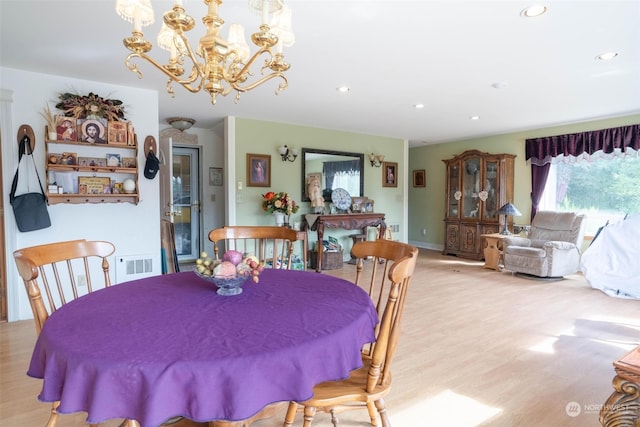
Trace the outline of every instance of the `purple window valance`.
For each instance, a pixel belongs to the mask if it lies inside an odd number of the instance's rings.
[[[593,154],[600,151],[606,154],[611,154],[617,151],[624,153],[629,149],[640,151],[640,124],[631,125],[585,132],[537,138],[526,139],[526,160],[530,160],[533,165],[542,165],[550,163],[557,157],[575,157]]]

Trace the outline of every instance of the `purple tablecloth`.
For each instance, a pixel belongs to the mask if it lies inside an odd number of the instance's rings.
[[[170,417],[180,415],[196,421],[220,419],[238,420],[250,417],[271,402],[306,399],[312,396],[312,387],[319,382],[347,377],[350,371],[361,366],[360,347],[373,339],[373,329],[378,319],[369,296],[358,287],[346,281],[315,272],[264,270],[259,284],[245,283],[242,294],[229,297],[217,295],[215,286],[188,272],[159,276],[125,283],[94,292],[67,304],[48,319],[37,341],[28,372],[29,376],[44,379],[40,400],[48,402],[61,400],[60,413],[88,412],[88,422],[95,423],[112,418],[136,419],[144,427],[158,425]]]

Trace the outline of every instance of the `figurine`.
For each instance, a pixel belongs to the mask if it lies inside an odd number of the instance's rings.
[[[314,213],[319,214],[324,213],[324,199],[322,195],[321,183],[319,177],[315,176],[310,176],[307,180],[307,187],[308,193]]]

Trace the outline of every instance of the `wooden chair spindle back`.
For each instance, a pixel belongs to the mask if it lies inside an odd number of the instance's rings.
[[[213,242],[215,259],[220,259],[224,251],[233,249],[248,254],[253,254],[268,267],[275,268],[290,269],[293,255],[294,243],[297,239],[297,231],[285,227],[271,226],[228,226],[212,230],[209,234],[209,240]]]
[[[19,273],[24,282],[34,316],[37,334],[41,330],[49,315],[71,300],[76,299],[80,295],[79,288],[85,285],[77,282],[81,276],[86,281],[86,293],[93,292],[93,285],[92,276],[102,269],[102,285],[106,287],[110,286],[109,265],[107,258],[115,252],[115,248],[112,243],[104,241],[73,240],[69,241],[52,243],[20,249],[14,252],[14,258]],[[43,300],[41,290],[43,286],[47,298],[48,309]]]
[[[388,375],[399,337],[401,320],[407,291],[416,263],[418,255],[418,249],[410,245],[394,241],[379,239],[380,240],[357,242],[352,248],[351,254],[357,258],[355,283],[359,285],[369,271],[364,269],[364,260],[371,257],[367,264],[371,264],[368,288],[369,294],[376,307],[380,321],[376,327],[376,341],[363,349],[363,356],[373,359],[371,364],[380,370],[369,374],[367,389],[371,389],[376,383],[384,383],[387,379]]]

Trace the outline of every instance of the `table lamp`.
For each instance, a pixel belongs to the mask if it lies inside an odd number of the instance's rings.
[[[504,225],[503,229],[500,234],[507,235],[511,234],[508,229],[508,225],[507,216],[522,216],[521,212],[510,202],[505,204],[498,210],[498,215],[505,215],[504,221]]]

